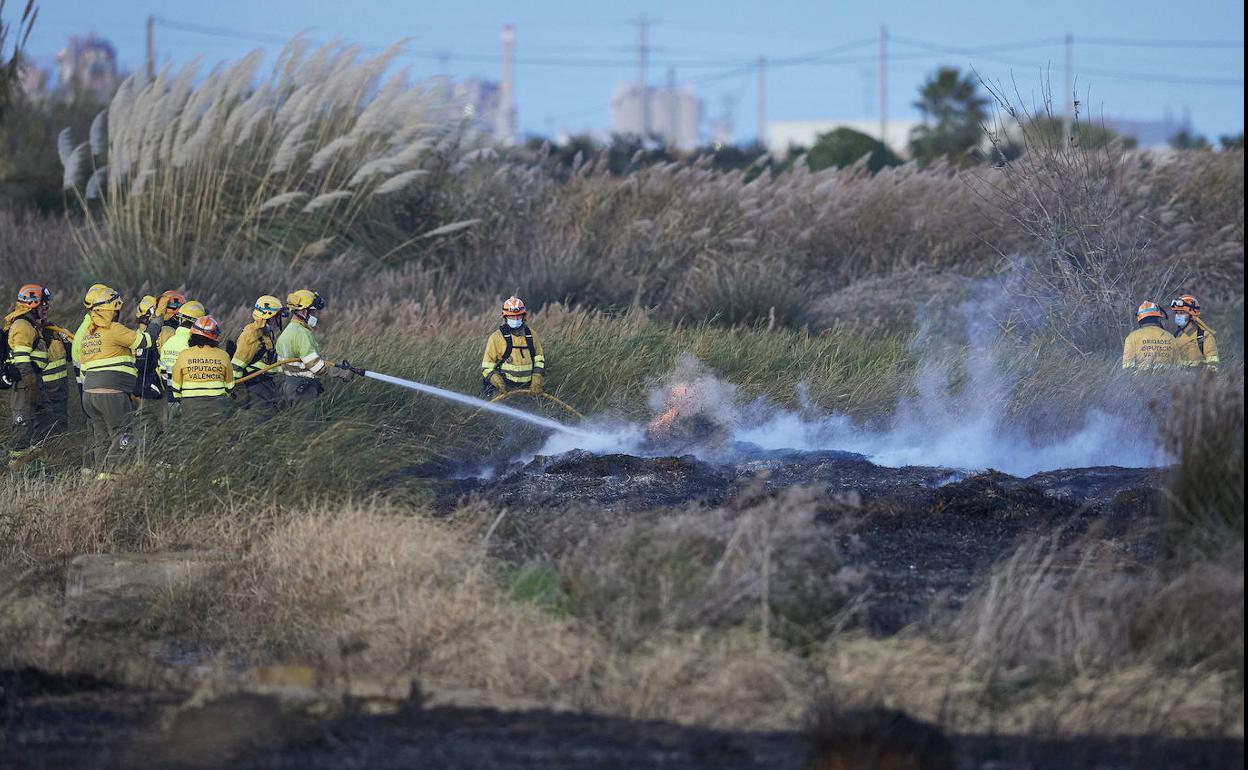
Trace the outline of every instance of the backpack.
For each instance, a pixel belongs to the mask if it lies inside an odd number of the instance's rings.
[[[12,389],[21,379],[21,373],[17,366],[11,362],[11,352],[8,333],[7,330],[0,332],[0,362],[4,362],[0,366],[0,390]]]

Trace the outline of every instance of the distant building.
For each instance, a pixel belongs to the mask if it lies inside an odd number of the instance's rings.
[[[67,47],[57,54],[58,88],[72,87],[81,88],[91,92],[101,99],[110,98],[120,81],[115,48],[107,41],[90,32],[85,38],[71,36]]]
[[[1105,127],[1120,135],[1135,138],[1138,149],[1151,149],[1168,148],[1170,139],[1183,132],[1192,133],[1191,121],[1186,116],[1181,120],[1177,120],[1169,112],[1159,120],[1148,120],[1104,117]]]
[[[767,125],[765,144],[770,153],[784,153],[791,147],[810,148],[820,135],[839,128],[848,128],[880,140],[880,126],[878,120],[818,120],[814,121],[788,121],[772,122]],[[894,152],[902,157],[907,156],[911,131],[922,123],[914,120],[888,120],[887,125],[887,135],[883,141]]]
[[[691,149],[698,146],[701,140],[702,102],[688,86],[678,88],[673,84],[663,88],[647,87],[644,103],[639,86],[629,83],[616,83],[610,105],[610,132],[614,135],[642,135],[646,133],[644,104],[649,106],[649,134],[657,137],[666,144],[682,149]]]
[[[502,107],[502,90],[499,82],[482,78],[472,77],[460,80],[447,81],[445,96],[453,117],[464,121],[471,132],[492,141],[506,141],[509,137],[499,135],[500,127],[507,126],[509,130],[516,125],[516,111],[514,105],[510,111],[509,121],[500,124],[500,111]]]

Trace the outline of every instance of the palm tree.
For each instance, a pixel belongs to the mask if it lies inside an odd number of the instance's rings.
[[[916,127],[911,134],[910,149],[912,157],[925,164],[942,157],[951,159],[956,163],[966,162],[969,153],[980,145],[983,137],[982,125],[987,115],[988,99],[979,93],[977,84],[972,74],[962,75],[957,68],[942,67],[926,81],[920,91],[920,98],[913,104],[923,116],[923,125]]]

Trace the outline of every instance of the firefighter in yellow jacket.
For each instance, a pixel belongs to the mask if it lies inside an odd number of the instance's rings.
[[[281,332],[281,323],[286,311],[279,299],[271,295],[265,295],[258,298],[253,306],[251,323],[247,324],[237,338],[232,364],[236,379],[255,374],[252,378],[243,384],[246,396],[244,407],[270,411],[278,409],[279,399],[275,376],[272,371],[258,372],[277,361],[276,348],[277,335]]]
[[[180,352],[171,368],[171,387],[174,398],[181,404],[181,419],[193,424],[197,421],[223,418],[229,413],[234,382],[233,368],[229,354],[217,347],[221,333],[219,325],[211,316],[205,315],[195,320],[190,330],[188,345]]]
[[[1193,295],[1183,295],[1169,303],[1176,327],[1174,334],[1176,362],[1180,366],[1216,370],[1220,360],[1218,353],[1214,331],[1200,318],[1201,307],[1199,301]]]
[[[1136,313],[1137,327],[1125,339],[1122,360],[1123,369],[1144,370],[1175,367],[1176,363],[1174,336],[1161,325],[1167,312],[1154,302],[1146,301],[1138,307]]]
[[[132,393],[137,379],[136,352],[152,347],[152,339],[159,331],[159,319],[154,319],[146,329],[131,330],[117,320],[124,303],[120,294],[106,285],[97,285],[88,292],[84,301],[89,311],[89,320],[80,339],[76,339],[83,378],[83,408],[92,432],[90,460],[99,479],[114,479],[122,457],[131,447],[131,418],[134,408]]]
[[[545,359],[542,344],[537,335],[527,324],[527,310],[522,300],[513,295],[503,303],[502,310],[503,323],[488,338],[482,360],[483,398],[491,398],[502,393],[520,390],[527,390],[533,393],[542,393],[545,370]]]
[[[46,288],[37,284],[28,284],[20,287],[13,310],[4,318],[3,331],[7,338],[8,358],[4,363],[14,368],[15,380],[12,387],[11,404],[13,431],[9,446],[9,460],[17,459],[27,454],[43,437],[40,423],[46,423],[41,402],[42,371],[48,360],[48,351],[44,332],[51,296]]]
[[[158,344],[159,359],[157,367],[164,384],[166,403],[165,422],[176,416],[176,410],[169,407],[180,407],[181,402],[174,397],[171,384],[172,367],[180,354],[189,345],[192,327],[196,320],[207,315],[206,309],[202,303],[192,300],[183,302],[172,319],[177,326],[172,333],[165,335],[165,330],[161,329],[160,334],[165,336],[164,341]]]

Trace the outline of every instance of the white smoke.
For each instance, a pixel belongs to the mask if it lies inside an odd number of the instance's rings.
[[[709,416],[719,425],[719,436],[691,446],[672,447],[647,442],[645,427],[609,419],[588,422],[581,428],[595,434],[592,440],[569,435],[553,435],[537,453],[549,455],[580,448],[591,452],[649,455],[675,452],[713,461],[730,459],[750,450],[846,451],[862,454],[876,464],[889,467],[920,465],[971,471],[995,469],[1020,477],[1048,470],[1099,466],[1152,467],[1165,461],[1149,426],[1140,424],[1139,409],[1130,417],[1075,403],[1063,407],[1076,412],[1066,423],[1077,426],[1058,435],[1038,436],[1010,418],[1009,405],[1019,383],[1007,371],[996,348],[1000,330],[991,319],[1000,317],[1010,299],[997,283],[978,286],[975,299],[956,309],[954,329],[938,329],[935,323],[924,323],[914,345],[920,361],[912,395],[903,397],[893,415],[881,425],[862,424],[841,413],[821,413],[809,406],[799,411],[782,409],[763,401],[743,404],[734,386],[714,377],[689,356],[681,360],[672,375],[651,393],[649,406],[656,416],[675,401],[683,404],[683,410]],[[697,395],[691,400],[681,384]]]

